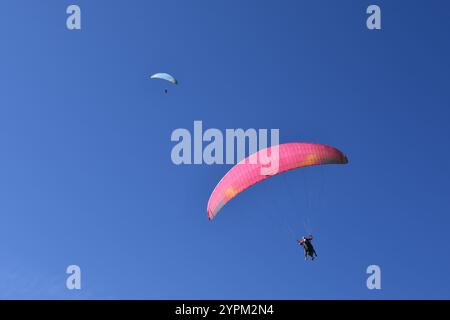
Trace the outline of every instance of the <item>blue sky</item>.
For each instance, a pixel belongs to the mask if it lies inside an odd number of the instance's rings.
[[[8,1],[3,4],[0,16],[0,34],[2,40],[0,86],[0,298],[85,299],[381,299],[450,298],[450,262],[447,233],[450,220],[448,123],[450,115],[449,65],[450,4],[446,1],[258,1],[254,0],[130,1]],[[230,166],[218,165],[175,166],[171,161],[171,132],[179,127],[192,130],[194,120],[202,120],[205,128],[280,128],[280,142],[311,141],[334,145],[348,154],[350,164],[299,170],[280,175],[249,189],[224,207],[217,219],[211,222],[206,218],[206,204],[211,191]],[[312,231],[319,257],[314,263],[306,263],[289,229],[300,235]],[[82,269],[82,291],[70,291],[65,288],[66,266],[77,263]],[[82,31],[67,31],[65,22],[67,5],[77,3],[82,9]],[[382,31],[370,31],[365,27],[366,9],[371,3],[382,6]],[[382,269],[382,291],[371,291],[366,288],[366,268],[375,263]],[[163,83],[147,79],[154,72],[172,72],[181,82],[165,96]]]

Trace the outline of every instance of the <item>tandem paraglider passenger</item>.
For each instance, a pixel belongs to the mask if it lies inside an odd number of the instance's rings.
[[[298,244],[304,248],[305,258],[305,260],[308,260],[308,257],[310,257],[313,261],[317,255],[315,250],[311,242],[313,238],[312,239],[312,235],[310,235],[306,237],[303,236],[302,239],[298,240],[297,239]]]

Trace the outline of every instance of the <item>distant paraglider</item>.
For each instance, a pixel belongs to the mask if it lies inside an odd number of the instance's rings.
[[[154,79],[159,79],[164,80],[170,82],[175,85],[179,84],[178,83],[178,80],[176,79],[171,75],[167,73],[158,73],[154,74],[149,78]],[[167,88],[163,91],[167,94],[168,93],[168,89]]]

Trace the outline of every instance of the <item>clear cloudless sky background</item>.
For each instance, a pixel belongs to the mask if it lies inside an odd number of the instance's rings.
[[[3,0],[0,13],[0,287],[0,298],[125,299],[205,298],[308,299],[450,298],[449,215],[450,60],[450,5],[448,1],[297,1],[217,0],[103,1],[41,1]],[[288,172],[251,188],[225,206],[214,221],[208,221],[205,208],[211,191],[230,165],[174,165],[171,160],[171,132],[179,127],[192,130],[194,120],[202,120],[204,128],[280,128],[280,142],[311,141],[337,146],[349,156],[348,166],[326,166]],[[308,232],[313,232],[319,258],[313,263],[306,263],[294,237]],[[366,7],[376,3],[382,7],[382,31],[369,31],[366,27]],[[82,31],[66,30],[66,7],[75,2],[82,9]],[[82,291],[68,291],[65,286],[67,265],[78,264],[82,271]],[[366,289],[366,268],[375,263],[382,269],[382,291]],[[164,94],[165,83],[148,79],[155,71],[175,74],[181,84]]]

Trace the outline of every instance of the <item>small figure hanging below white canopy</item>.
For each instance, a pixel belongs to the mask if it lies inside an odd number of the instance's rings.
[[[170,82],[175,85],[179,84],[178,83],[178,82],[174,77],[167,73],[157,73],[155,74],[154,74],[149,78],[154,79],[161,79]],[[165,89],[165,93],[168,93],[168,91],[169,90]]]

